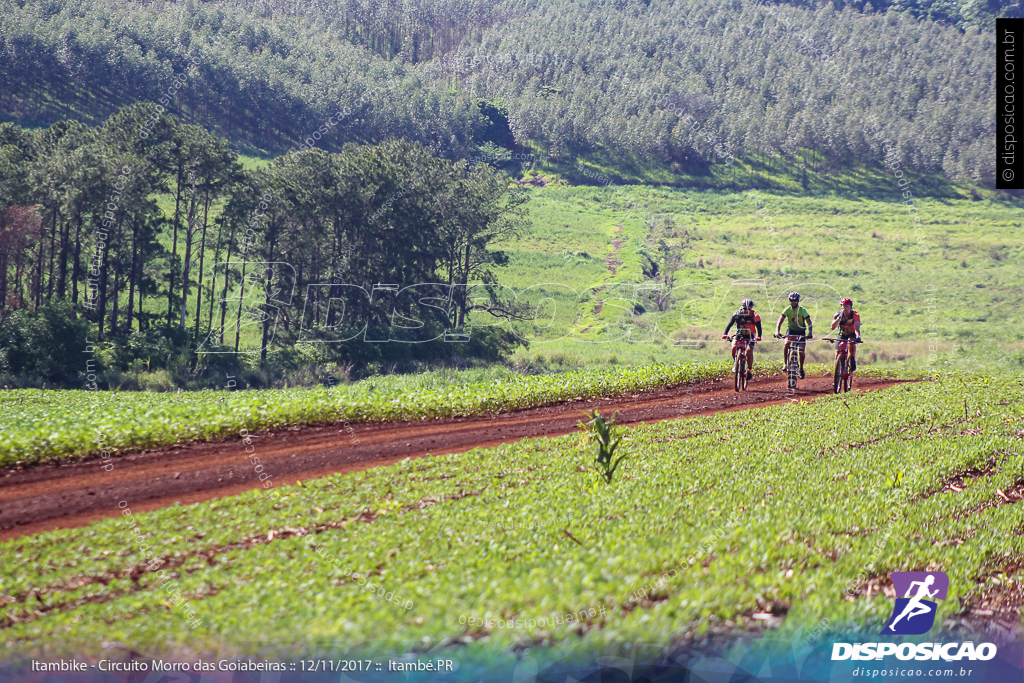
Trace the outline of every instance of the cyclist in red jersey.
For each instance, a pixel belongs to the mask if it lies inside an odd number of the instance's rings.
[[[849,298],[843,298],[840,303],[843,308],[833,316],[830,328],[834,330],[839,327],[839,338],[843,340],[854,340],[859,343],[861,322],[859,314],[853,310],[853,301]],[[856,344],[849,344],[850,372],[856,371]]]
[[[750,342],[747,346],[747,380],[752,379],[753,354],[754,342],[761,341],[762,330],[760,317],[754,310],[754,302],[749,299],[744,299],[739,310],[732,315],[723,334],[723,339],[727,339],[729,331],[735,323],[736,327],[736,337],[744,339]],[[734,339],[731,350],[734,362],[739,341]]]

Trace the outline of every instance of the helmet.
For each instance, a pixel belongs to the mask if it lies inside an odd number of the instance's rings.
[[[741,308],[751,310],[753,310],[754,306],[754,303],[750,298],[742,300],[741,304]]]
[[[848,298],[845,298],[841,299],[840,304],[844,306],[847,305],[851,305],[852,307],[852,299]]]
[[[794,291],[795,292],[791,292],[788,298],[791,301],[796,301],[800,300],[801,296],[799,293]]]

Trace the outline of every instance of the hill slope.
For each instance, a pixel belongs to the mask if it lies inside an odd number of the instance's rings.
[[[296,147],[336,111],[351,112],[313,145],[336,150],[346,141],[375,142],[392,135],[419,141],[450,157],[470,155],[491,138],[490,128],[507,126],[519,144],[532,140],[555,155],[574,155],[600,149],[653,156],[682,167],[722,162],[728,158],[813,148],[834,166],[879,160],[881,145],[865,133],[868,120],[883,120],[903,162],[917,169],[992,182],[994,131],[988,111],[992,96],[991,32],[967,31],[893,11],[884,15],[737,2],[692,0],[507,2],[492,6],[457,0],[441,5],[358,9],[354,3],[331,2],[301,11],[281,4],[226,0],[197,4],[157,2],[142,5],[108,0],[8,2],[0,18],[0,116],[24,122],[50,122],[65,116],[99,122],[118,107],[142,99],[157,100],[171,85],[174,111],[242,145],[277,153]],[[480,97],[496,103],[487,116],[476,103]]]

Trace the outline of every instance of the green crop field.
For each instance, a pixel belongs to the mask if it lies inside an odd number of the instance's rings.
[[[9,652],[94,653],[102,642],[130,643],[136,652],[189,654],[202,651],[359,654],[412,651],[508,652],[511,647],[550,646],[568,650],[639,640],[661,644],[718,629],[773,629],[794,640],[827,616],[833,633],[883,623],[892,604],[877,588],[891,570],[943,570],[951,577],[949,598],[939,606],[939,619],[949,628],[982,599],[1019,594],[1024,535],[1020,506],[1024,475],[1024,387],[1019,380],[946,376],[875,392],[631,428],[622,451],[628,456],[609,485],[594,472],[592,449],[580,435],[543,439],[303,482],[272,498],[256,492],[191,506],[178,506],[4,542],[0,582],[2,640]],[[304,633],[301,641],[274,645],[264,634]]]
[[[87,457],[236,435],[242,430],[254,431],[296,425],[346,421],[361,422],[489,415],[510,410],[554,404],[569,400],[628,394],[724,377],[732,370],[727,363],[682,363],[674,365],[614,368],[605,370],[583,370],[546,375],[522,376],[500,369],[440,372],[370,378],[356,384],[325,388],[251,391],[206,391],[179,393],[13,390],[0,392],[0,424],[9,434],[0,444],[0,466],[21,466],[68,461]],[[763,364],[753,369],[762,376],[774,371]],[[811,369],[824,372],[824,366]]]

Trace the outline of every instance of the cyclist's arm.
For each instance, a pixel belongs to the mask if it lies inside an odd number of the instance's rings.
[[[730,319],[722,335],[728,335],[730,330],[735,322],[736,317],[734,313]]]
[[[839,324],[841,314],[836,314],[833,318],[832,322],[830,326],[830,329],[834,330]]]
[[[760,319],[756,319],[755,324],[756,328],[758,337],[762,337],[762,324]]]
[[[860,320],[859,315],[855,318],[855,329],[857,337],[861,337],[861,322]]]
[[[806,319],[807,323],[807,336],[812,338],[813,334],[813,324],[809,315]]]
[[[776,328],[775,334],[780,336],[782,324],[786,318],[784,314],[779,317]]]

